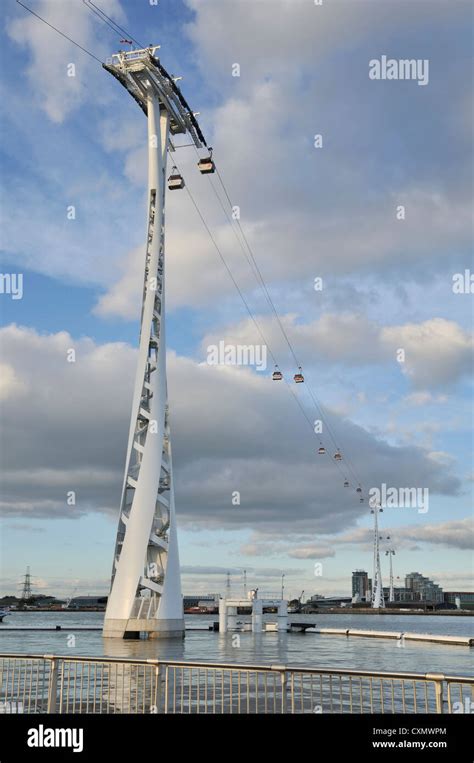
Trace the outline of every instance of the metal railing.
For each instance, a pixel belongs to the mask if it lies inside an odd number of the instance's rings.
[[[100,658],[40,655],[0,654],[0,712],[41,713],[338,713],[432,713],[471,712],[474,702],[474,677],[394,672],[357,671],[345,669],[317,668],[277,665],[270,666],[108,658]]]

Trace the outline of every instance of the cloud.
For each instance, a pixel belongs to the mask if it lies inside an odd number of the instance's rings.
[[[227,574],[228,572],[232,574],[241,574],[242,572],[241,568],[240,568],[198,565],[181,565],[181,573],[185,575],[218,575],[223,576]]]
[[[305,547],[298,547],[288,551],[288,556],[293,558],[304,559],[320,559],[335,556],[335,549],[328,546],[309,546]]]
[[[223,3],[208,0],[190,4],[195,16],[187,28],[195,59],[202,70],[204,89],[192,95],[217,105],[203,110],[201,120],[233,203],[240,206],[242,226],[267,282],[298,304],[318,276],[335,279],[334,289],[342,293],[341,277],[395,281],[399,293],[414,280],[425,288],[437,269],[451,273],[463,262],[471,241],[471,178],[462,159],[461,145],[470,150],[464,126],[444,125],[450,141],[439,147],[432,132],[426,139],[426,122],[447,119],[466,98],[465,88],[451,67],[438,67],[438,78],[429,84],[436,97],[407,96],[408,91],[389,87],[394,83],[372,83],[367,76],[367,61],[374,56],[374,33],[380,46],[395,33],[403,37],[406,25],[417,34],[416,45],[424,44],[426,17],[423,3],[414,2],[400,15],[395,2],[391,8],[350,2],[318,8],[310,2],[291,3],[276,0],[270,13],[265,3]],[[185,192],[167,199],[168,304],[178,306],[224,305],[234,290]],[[198,176],[193,152],[177,152],[180,169],[245,293],[255,293],[256,283],[213,192],[229,207],[218,180]],[[104,138],[106,149],[123,151],[123,175],[134,184],[144,185],[147,153],[133,126],[140,116],[134,112],[123,119],[123,138]],[[136,253],[131,249],[123,264],[123,276],[112,276],[98,312],[130,318],[130,281],[136,282]],[[455,25],[465,12],[461,6],[449,13],[439,7],[430,15],[431,24]],[[324,132],[324,149],[315,150],[313,143],[316,130]],[[241,63],[241,77],[230,76],[233,62]],[[396,210],[401,203],[406,208],[405,220],[396,220]],[[444,166],[432,161],[443,150]],[[409,110],[412,120],[401,121],[399,115]],[[438,103],[441,98],[448,100],[441,116]],[[459,150],[445,155],[449,145],[459,145]],[[136,217],[129,224],[140,227]]]
[[[93,311],[97,315],[103,317],[118,317],[130,320],[136,320],[143,291],[144,245],[134,248],[122,261],[123,276],[111,286],[98,300]]]
[[[319,318],[309,323],[298,322],[295,315],[281,316],[282,324],[294,347],[298,358],[304,358],[306,367],[320,362],[341,363],[346,366],[390,365],[395,369],[399,367],[413,385],[418,388],[445,387],[458,381],[472,370],[473,344],[472,336],[455,322],[440,318],[434,318],[418,324],[411,323],[397,326],[383,326],[361,314],[343,313],[323,313]],[[247,344],[258,339],[253,321],[246,320],[236,325],[214,330],[202,339],[202,353],[209,344],[217,344],[221,340],[235,344]],[[272,349],[281,345],[282,341],[277,322],[270,317],[257,317],[262,333]],[[439,395],[435,398],[426,392],[419,392],[406,399],[409,403],[421,405],[434,400],[442,402],[446,399]],[[397,354],[401,348],[405,354],[404,362],[397,363]]]
[[[405,362],[401,364],[401,368],[415,386],[420,388],[444,386],[453,382],[472,371],[473,357],[473,338],[454,322],[439,318],[434,318],[419,324],[407,324],[403,326],[385,327],[382,331],[382,340],[386,347],[391,347],[394,352],[401,348],[405,351]]]
[[[430,404],[446,403],[448,399],[446,395],[434,395],[430,392],[426,390],[414,392],[404,397],[403,402],[407,405],[417,407],[421,407]]]
[[[383,532],[390,536],[396,548],[409,548],[419,544],[426,544],[464,550],[474,549],[474,524],[470,516],[463,519],[427,524],[420,524],[397,527],[387,527]],[[358,528],[337,538],[335,543],[348,544],[363,544],[370,545],[373,540],[373,531],[369,528]],[[386,521],[389,516],[387,512]]]
[[[465,519],[459,520],[452,520],[436,524],[427,525],[420,528],[404,528],[401,533],[402,539],[414,540],[435,545],[440,545],[452,548],[465,549],[474,549],[474,524],[471,517],[466,517]]]
[[[282,534],[279,540],[275,539],[276,534],[268,533],[264,533],[266,537],[262,537],[263,533],[256,532],[254,535],[254,540],[240,546],[239,553],[248,557],[254,557],[277,556],[280,558],[286,556],[298,559],[318,559],[335,556],[335,552],[333,548],[327,545],[316,545],[296,546],[292,545],[299,536],[292,534],[292,543],[289,543]]]
[[[12,394],[21,395],[25,390],[25,385],[16,375],[14,369],[10,366],[0,362],[0,400],[7,400]]]
[[[252,3],[216,4],[214,0],[185,0],[194,13],[193,20],[187,25],[187,31],[199,54],[198,61],[204,73],[211,71],[218,80],[229,75],[233,61],[245,61],[248,65],[248,77],[261,78],[269,73],[285,74],[289,77],[298,77],[300,64],[310,65],[326,60],[328,55],[339,49],[346,51],[363,39],[378,40],[385,32],[403,29],[406,23],[423,29],[427,21],[425,3],[414,0],[401,14],[396,4],[374,4],[366,1],[340,0],[336,3],[324,3],[320,6],[303,0],[276,0],[271,9],[264,3]],[[432,18],[437,21],[455,21],[462,13],[461,7],[451,13],[444,7],[434,6]],[[258,47],[255,43],[255,29],[263,30],[258,38]]]
[[[288,511],[291,506],[291,535],[301,532],[334,533],[351,526],[367,508],[359,504],[356,492],[342,488],[342,480],[330,457],[316,456],[317,439],[305,427],[305,422],[285,386],[279,387],[247,370],[228,367],[213,367],[168,353],[169,383],[174,449],[177,504],[180,522],[209,528],[259,528],[270,533],[288,526]],[[12,325],[0,330],[3,358],[30,391],[27,396],[13,386],[3,411],[3,435],[9,446],[2,455],[5,478],[4,509],[9,515],[77,517],[91,511],[117,512],[121,485],[136,352],[124,343],[97,344],[87,337],[76,340],[65,332],[49,335]],[[335,437],[342,439],[365,484],[379,484],[382,474],[387,484],[421,484],[434,493],[455,495],[461,485],[448,466],[430,458],[428,453],[416,447],[394,448],[350,422],[327,412]],[[65,499],[68,491],[76,492],[76,506],[68,506]],[[67,350],[75,348],[76,363],[67,363]],[[233,505],[233,492],[240,492],[240,505]]]
[[[2,411],[4,441],[9,444],[2,452],[3,484],[3,511],[8,514],[35,517],[58,516],[75,518],[90,510],[111,509],[118,502],[126,440],[126,420],[130,404],[135,351],[121,343],[97,345],[90,339],[75,340],[65,332],[43,336],[32,329],[11,325],[0,331],[2,354],[22,384],[10,386]],[[67,505],[67,494],[70,490],[76,493],[76,505]],[[67,352],[72,348],[76,351],[76,362],[67,362]],[[104,426],[108,430],[105,437],[97,436]]]
[[[52,122],[62,123],[68,115],[79,108],[86,101],[94,100],[94,88],[89,86],[99,65],[91,60],[87,55],[36,18],[19,7],[17,16],[7,22],[7,32],[10,38],[23,48],[27,48],[30,56],[27,74],[35,104],[43,110]],[[61,3],[54,0],[42,0],[34,8],[35,12],[48,22],[76,41],[80,45],[97,55],[106,57],[106,47],[100,38],[101,23],[86,8],[82,2]],[[115,18],[119,23],[124,21],[125,17],[118,0],[101,0],[101,6],[104,11]],[[72,63],[75,68],[73,76],[68,75],[68,68]]]

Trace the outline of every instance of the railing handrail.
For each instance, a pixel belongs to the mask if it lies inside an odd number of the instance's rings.
[[[393,679],[402,679],[444,681],[459,683],[474,683],[474,675],[467,675],[461,676],[430,672],[426,673],[374,671],[348,668],[332,668],[326,667],[312,668],[301,665],[286,665],[278,664],[268,665],[237,663],[204,662],[177,660],[167,660],[150,658],[146,659],[119,657],[46,654],[0,653],[0,659],[38,659],[54,661],[108,663],[165,666],[189,668],[206,668],[228,670],[234,670],[301,673],[320,675],[344,675]]]

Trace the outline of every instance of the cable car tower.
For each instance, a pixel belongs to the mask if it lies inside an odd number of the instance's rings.
[[[198,149],[207,146],[196,119],[177,86],[176,79],[169,75],[155,56],[159,45],[139,50],[120,51],[102,66],[122,84],[148,117],[148,186],[147,227],[140,337],[125,468],[109,598],[105,615],[103,636],[133,639],[145,631],[151,637],[184,637],[184,624],[175,507],[169,415],[167,393],[165,323],[165,229],[164,218],[167,152],[170,146],[170,135],[187,134]]]
[[[371,512],[374,516],[374,535],[373,558],[373,578],[371,602],[372,608],[385,608],[382,577],[381,571],[380,552],[380,539],[378,525],[378,514],[383,511],[379,504],[373,503],[372,505]]]

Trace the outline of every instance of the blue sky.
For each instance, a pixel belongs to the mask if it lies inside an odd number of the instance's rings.
[[[103,0],[98,4],[141,42],[161,43],[160,57],[168,71],[183,76],[182,91],[198,116],[233,201],[241,207],[241,222],[297,354],[342,448],[365,485],[422,486],[430,491],[429,511],[424,515],[411,508],[386,510],[383,525],[397,549],[396,575],[418,570],[450,589],[471,590],[472,506],[472,294],[453,294],[453,275],[472,267],[471,15],[468,2],[422,2],[335,2],[316,7],[309,0],[265,2],[201,0],[146,2]],[[6,6],[6,27],[2,34],[2,100],[10,104],[2,119],[2,273],[23,273],[24,293],[20,301],[1,293],[4,508],[1,590],[13,592],[28,563],[41,591],[106,591],[112,558],[137,340],[145,219],[146,119],[127,93],[94,61],[10,1]],[[206,347],[220,341],[254,343],[260,339],[186,194],[170,194],[167,203],[167,334],[178,519],[185,592],[223,589],[226,570],[246,569],[259,588],[273,590],[284,571],[290,593],[346,593],[355,567],[371,568],[370,515],[351,490],[345,492],[333,463],[316,461],[317,442],[285,386],[272,385],[266,375],[245,367],[217,368],[206,365]],[[294,362],[209,184],[197,173],[194,150],[184,147],[173,154],[286,376],[294,373]],[[118,38],[77,0],[31,0],[30,7],[103,60],[119,47]],[[429,60],[429,83],[369,80],[368,61],[383,56]],[[306,388],[297,391],[309,416],[315,416]],[[68,368],[63,358],[70,347],[77,349],[77,363]],[[236,509],[229,499],[235,489],[242,493],[242,505]],[[77,491],[77,506],[66,506],[66,491]],[[406,220],[396,220],[396,206],[406,207]],[[323,134],[323,149],[314,148],[314,134]],[[407,352],[404,365],[395,360],[399,347]],[[323,576],[314,578],[314,563],[323,563]],[[323,291],[314,291],[314,278],[323,277]],[[67,220],[67,206],[74,205],[77,217]],[[75,63],[75,77],[65,75],[69,63]],[[241,77],[231,76],[237,61]]]

